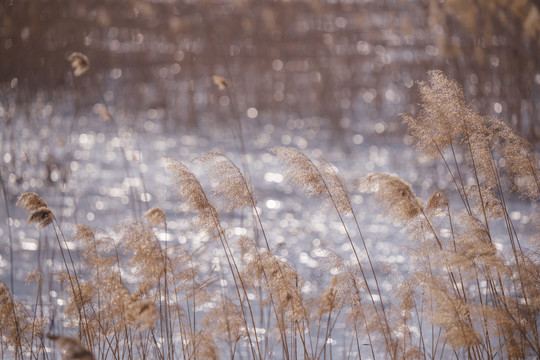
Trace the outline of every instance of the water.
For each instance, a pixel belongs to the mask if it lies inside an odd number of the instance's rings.
[[[301,150],[313,160],[321,155],[337,167],[349,184],[372,172],[395,173],[412,183],[418,195],[425,200],[434,189],[450,187],[450,179],[441,165],[423,163],[411,147],[411,139],[406,136],[389,136],[383,131],[367,131],[361,123],[354,124],[337,139],[331,130],[315,118],[289,119],[283,128],[262,119],[245,124],[244,132],[246,155],[241,153],[237,135],[230,127],[216,126],[197,132],[167,132],[158,121],[147,120],[137,123],[120,122],[118,133],[111,122],[88,113],[75,119],[55,118],[37,131],[21,120],[8,130],[21,135],[9,143],[10,151],[3,154],[3,175],[6,181],[12,238],[14,283],[11,288],[10,242],[6,222],[1,223],[0,280],[9,285],[18,301],[33,307],[37,289],[35,284],[25,285],[24,280],[28,273],[38,268],[43,270],[45,280],[41,298],[43,305],[40,310],[49,321],[57,319],[49,331],[71,333],[61,315],[66,303],[66,294],[54,280],[53,272],[63,270],[54,233],[50,227],[38,231],[33,224],[27,224],[25,211],[15,207],[16,198],[25,192],[32,191],[42,196],[59,220],[76,263],[81,260],[80,243],[70,240],[75,225],[80,223],[104,230],[117,239],[120,230],[117,225],[137,218],[152,207],[161,207],[167,215],[168,231],[156,234],[164,245],[195,251],[202,270],[208,273],[223,261],[224,253],[217,243],[212,244],[194,228],[191,219],[193,215],[181,213],[166,165],[165,156],[175,158],[188,166],[201,182],[206,192],[210,195],[213,185],[202,163],[192,160],[199,154],[211,151],[222,152],[241,168],[244,157],[253,186],[259,212],[271,247],[277,255],[293,267],[303,279],[302,294],[307,297],[318,294],[328,283],[333,271],[326,258],[328,249],[341,256],[346,262],[354,265],[356,260],[342,224],[334,210],[320,199],[306,197],[302,190],[288,182],[281,164],[269,150],[273,146],[291,146]],[[371,197],[360,193],[351,186],[351,200],[380,282],[383,298],[392,299],[397,283],[385,273],[390,266],[405,272],[409,267],[410,258],[404,250],[408,244],[405,232],[387,219]],[[248,210],[231,213],[221,212],[222,224],[238,255],[239,249],[236,240],[242,236],[254,237],[252,218]],[[329,341],[335,356],[346,355],[352,335],[345,319],[340,318]],[[519,224],[528,222],[527,209],[517,203],[511,205],[513,219]],[[355,229],[351,218],[344,218],[348,229]],[[356,232],[352,232],[353,241],[359,247],[360,239]],[[360,251],[360,261],[366,265],[368,258]]]

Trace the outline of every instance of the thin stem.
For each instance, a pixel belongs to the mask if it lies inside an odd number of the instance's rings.
[[[10,269],[10,288],[13,294],[15,292],[14,281],[14,268],[13,245],[13,240],[10,220],[11,220],[9,208],[8,203],[7,194],[3,177],[2,173],[0,168],[0,186],[1,186],[4,199],[4,205],[6,212],[6,222],[8,231],[9,243],[9,247]]]

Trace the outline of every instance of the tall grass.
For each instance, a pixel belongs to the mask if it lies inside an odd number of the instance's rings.
[[[50,230],[57,240],[64,266],[63,271],[54,271],[54,277],[64,286],[66,303],[64,310],[65,328],[73,328],[73,337],[50,334],[44,338],[46,319],[36,316],[36,310],[18,303],[5,285],[0,283],[0,352],[2,358],[51,358],[47,347],[54,343],[64,352],[64,359],[198,359],[237,358],[330,359],[334,358],[429,359],[441,358],[518,359],[539,357],[540,266],[537,217],[530,215],[533,237],[527,240],[516,230],[508,200],[517,192],[525,202],[539,199],[538,163],[530,145],[502,121],[475,113],[465,102],[460,86],[439,72],[429,72],[428,81],[419,83],[421,101],[417,115],[402,115],[421,157],[443,164],[454,188],[436,190],[426,201],[418,197],[410,184],[393,174],[374,173],[348,184],[335,167],[323,158],[313,159],[296,149],[284,147],[270,149],[284,165],[286,177],[308,195],[320,198],[339,220],[354,261],[347,261],[330,249],[318,249],[332,277],[316,292],[305,292],[305,282],[295,264],[279,255],[257,206],[256,191],[238,167],[222,153],[206,153],[198,157],[216,186],[209,193],[187,165],[168,157],[167,162],[183,215],[191,217],[192,227],[202,233],[205,240],[191,252],[176,243],[160,241],[158,235],[170,232],[164,210],[155,207],[139,218],[119,225],[115,231],[105,231],[78,224],[72,240],[82,247],[81,260],[75,263],[63,232],[52,211],[38,194],[24,193],[17,203],[29,212],[29,222]],[[409,259],[407,265],[383,274],[362,232],[358,206],[351,199],[354,192],[372,194],[383,215],[401,227],[408,239],[401,244]],[[253,214],[254,227],[235,239],[222,222],[220,213],[247,210]],[[340,338],[341,349],[333,346],[335,336]],[[404,234],[396,229],[396,244]],[[383,291],[382,282],[392,285],[390,290]],[[345,330],[338,330],[338,324],[346,324]]]

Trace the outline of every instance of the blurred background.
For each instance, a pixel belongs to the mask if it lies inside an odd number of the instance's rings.
[[[416,101],[415,81],[424,79],[427,70],[439,69],[462,85],[469,102],[483,114],[492,114],[505,119],[528,139],[540,136],[540,115],[538,109],[540,90],[540,0],[492,0],[488,1],[450,0],[303,0],[299,1],[249,0],[85,0],[4,0],[0,6],[0,117],[3,126],[18,115],[44,122],[58,113],[75,114],[91,113],[96,103],[106,103],[119,121],[134,121],[142,116],[158,122],[167,131],[223,125],[232,116],[285,126],[289,119],[311,118],[314,131],[327,127],[335,140],[351,129],[388,135],[404,132],[396,115],[401,112],[413,112]],[[85,54],[90,58],[91,71],[75,79],[67,58],[74,50]],[[212,85],[212,75],[224,76],[231,88],[227,93]],[[235,115],[225,110],[231,101],[233,96]],[[35,109],[20,104],[42,104]]]

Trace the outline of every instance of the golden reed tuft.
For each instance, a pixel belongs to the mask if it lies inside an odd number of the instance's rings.
[[[51,340],[57,344],[64,353],[62,359],[63,360],[95,360],[95,358],[91,351],[90,351],[83,346],[79,340],[73,337],[62,336],[51,334],[46,334],[47,338]]]
[[[84,54],[80,52],[74,52],[68,57],[68,61],[72,64],[71,65],[74,71],[74,76],[79,76],[83,74],[89,70],[90,66],[90,62],[87,56]]]
[[[217,75],[213,75],[212,78],[213,83],[217,86],[219,90],[225,90],[228,86],[228,84],[225,78],[221,76]]]
[[[32,213],[28,221],[28,223],[36,223],[39,228],[43,228],[49,225],[53,222],[54,216],[51,210],[47,207],[43,207],[38,209],[33,212]]]
[[[166,216],[164,212],[161,208],[155,207],[154,207],[149,210],[143,215],[143,219],[147,219],[148,226],[153,227],[161,225],[162,226],[166,227],[167,222],[166,220]]]
[[[18,200],[16,204],[17,206],[25,208],[28,212],[32,212],[37,210],[41,208],[46,208],[48,207],[46,203],[38,194],[32,192],[28,192],[21,195]]]
[[[323,158],[319,156],[319,167],[308,157],[302,152],[290,147],[275,147],[269,150],[276,155],[283,164],[286,171],[286,177],[294,184],[302,187],[308,196],[312,196],[319,197],[325,200],[327,204],[336,209],[340,213],[348,214],[352,212],[347,185],[335,167]]]
[[[181,210],[185,212],[193,212],[197,213],[193,219],[194,225],[209,234],[219,235],[220,229],[220,222],[218,212],[214,206],[207,197],[200,183],[192,172],[182,163],[172,158],[166,157],[167,165],[167,169],[171,175],[175,184],[174,188],[177,192],[181,205]]]
[[[38,195],[32,192],[27,192],[20,196],[16,204],[17,206],[25,208],[30,215],[28,223],[36,223],[39,228],[43,228],[51,224],[54,219],[54,215],[47,205],[45,201]]]
[[[212,176],[212,180],[216,185],[213,191],[213,195],[224,198],[227,201],[226,210],[228,212],[256,204],[253,194],[253,188],[243,175],[238,167],[228,158],[223,154],[216,152],[210,152],[199,155],[195,158],[211,168],[209,172]]]
[[[407,223],[422,213],[423,209],[423,203],[421,199],[417,198],[410,184],[397,176],[388,174],[378,173],[373,173],[360,180],[357,184],[358,189],[364,193],[375,193],[375,199],[383,207],[383,211],[398,222],[403,222]]]

